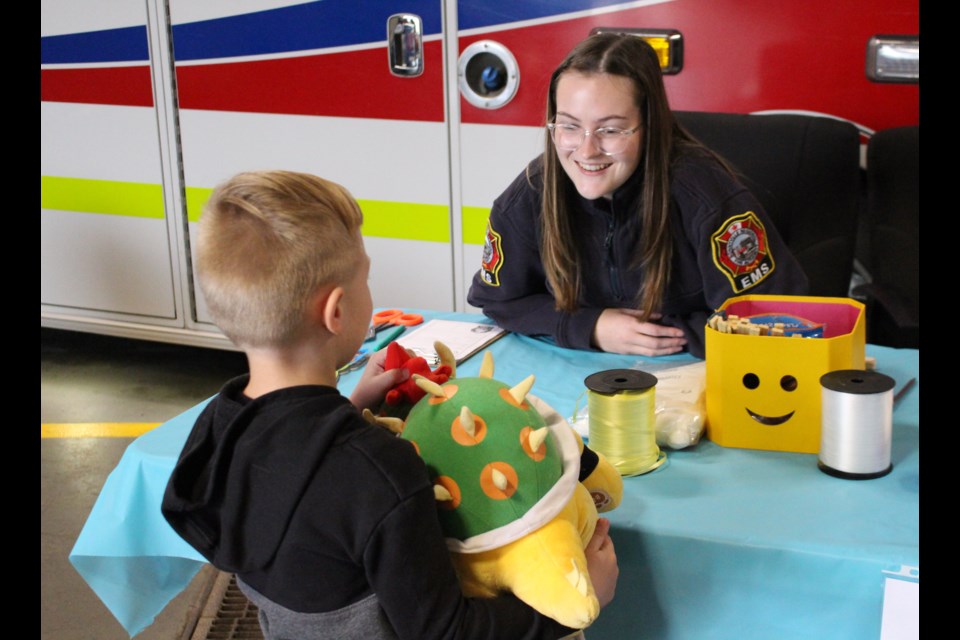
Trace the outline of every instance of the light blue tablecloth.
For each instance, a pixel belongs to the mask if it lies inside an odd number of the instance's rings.
[[[878,640],[880,632],[885,572],[919,571],[919,380],[895,407],[892,450],[893,471],[884,477],[867,481],[842,480],[819,472],[815,455],[724,448],[705,440],[690,449],[668,452],[667,464],[648,475],[625,479],[624,503],[609,515],[621,571],[616,599],[588,631],[588,639],[620,638],[681,639],[742,638]],[[203,559],[171,530],[158,510],[163,490],[182,445],[204,402],[134,441],[108,479],[70,555],[70,561],[131,635],[141,632],[202,567]],[[639,366],[651,372],[695,361],[688,355],[651,359],[561,349],[543,341],[511,334],[491,345],[498,379],[517,382],[532,372],[538,376],[533,392],[567,417],[583,402],[584,377],[599,370]],[[919,351],[867,346],[880,371],[894,378],[898,389],[919,374]],[[469,376],[479,372],[479,355],[460,365],[458,375]],[[340,390],[349,394],[360,375],[355,372],[341,379]],[[486,321],[477,315],[430,313],[429,317]]]

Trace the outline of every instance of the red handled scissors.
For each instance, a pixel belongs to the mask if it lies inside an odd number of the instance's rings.
[[[401,327],[411,326],[419,324],[423,322],[423,318],[421,314],[406,313],[398,309],[388,309],[373,314],[370,327],[369,328],[365,340],[370,341],[381,331],[390,326]]]
[[[384,325],[388,325],[411,326],[423,323],[423,315],[412,313],[406,313],[399,309],[388,309],[373,314],[372,319],[372,327],[379,328]]]

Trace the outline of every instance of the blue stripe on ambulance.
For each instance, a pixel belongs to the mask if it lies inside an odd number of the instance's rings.
[[[136,26],[70,34],[41,37],[41,64],[99,63],[114,62],[148,61],[149,57],[146,26]]]
[[[242,56],[252,56],[381,42],[386,42],[386,19],[399,8],[394,0],[327,0],[237,15],[173,25],[175,57],[179,62]],[[41,64],[111,62],[148,60],[146,27],[140,26],[72,34],[41,37]],[[441,34],[441,0],[411,0],[403,4],[403,11],[418,14],[423,20],[424,35]],[[382,14],[383,20],[371,20],[368,16]]]
[[[328,0],[258,12],[177,25],[173,27],[176,59],[182,61],[257,55],[345,46],[374,42],[385,42],[387,17],[400,10],[419,15],[423,21],[424,35],[439,34],[441,30],[441,3],[437,0],[412,0],[399,4],[392,0]],[[369,17],[382,14],[382,20],[374,20]],[[336,29],[327,28],[333,24],[338,25]]]

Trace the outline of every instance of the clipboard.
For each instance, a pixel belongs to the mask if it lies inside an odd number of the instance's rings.
[[[425,358],[433,366],[439,363],[439,357],[434,348],[434,342],[439,341],[445,344],[452,352],[458,365],[509,332],[495,324],[433,319],[397,339],[401,346]]]

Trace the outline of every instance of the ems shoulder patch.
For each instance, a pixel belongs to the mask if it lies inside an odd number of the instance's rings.
[[[501,237],[498,233],[493,230],[492,225],[488,222],[486,236],[483,250],[481,266],[481,277],[486,284],[493,286],[500,286],[499,273],[504,260]]]
[[[774,271],[775,265],[767,240],[765,229],[754,212],[750,211],[727,219],[712,236],[713,259],[716,266],[729,280],[734,292],[739,293],[761,282]]]

